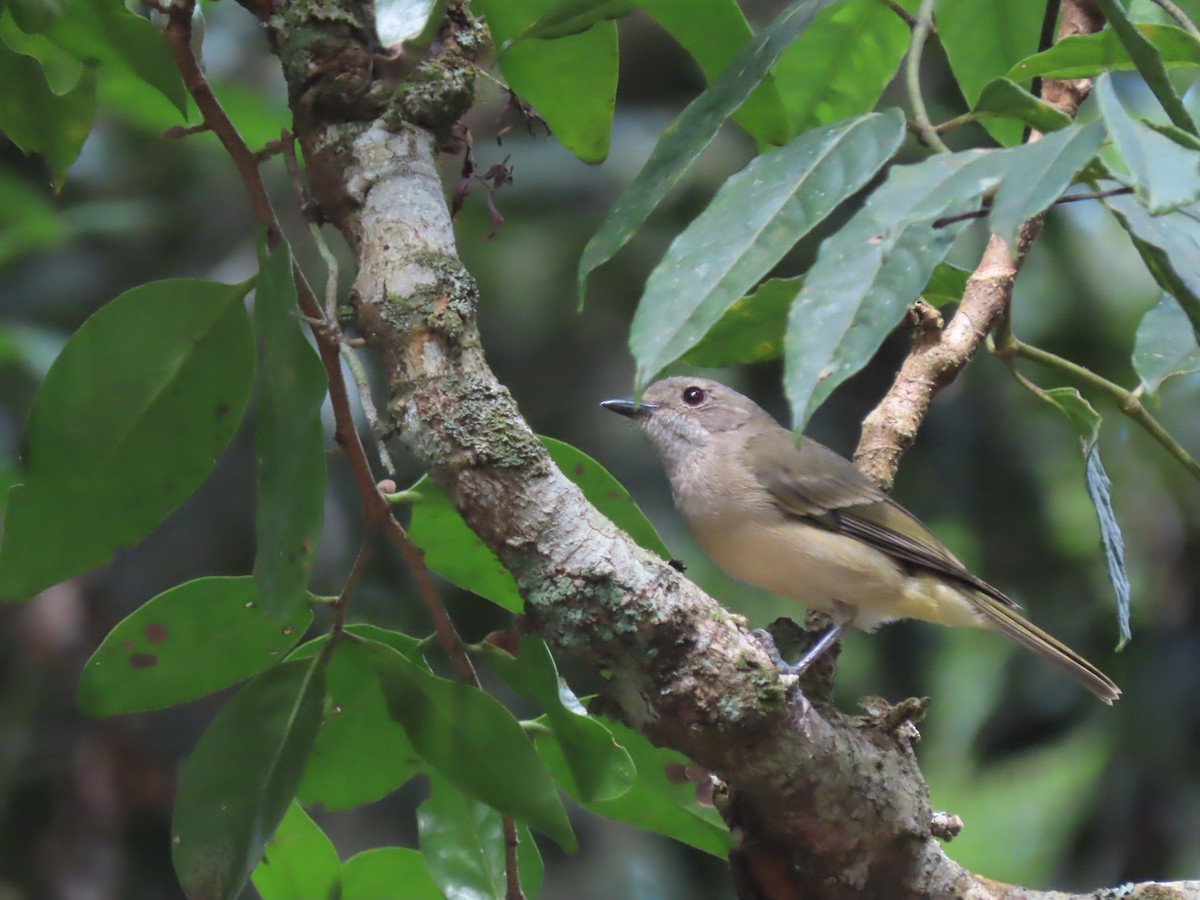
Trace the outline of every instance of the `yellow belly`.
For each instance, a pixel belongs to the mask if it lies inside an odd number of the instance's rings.
[[[788,520],[724,527],[691,527],[695,537],[712,561],[731,577],[801,602],[814,609],[832,613],[838,604],[857,610],[853,624],[869,632],[889,620],[915,618],[946,625],[983,627],[987,622],[976,610],[969,591],[932,574],[912,574],[887,555],[864,543],[814,525]]]

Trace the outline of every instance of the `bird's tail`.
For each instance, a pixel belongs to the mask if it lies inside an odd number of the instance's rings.
[[[1063,670],[1104,702],[1111,705],[1121,694],[1119,687],[1099,669],[1070,648],[1031,623],[1014,610],[985,595],[976,595],[976,608],[985,615],[991,625],[1035,653]]]

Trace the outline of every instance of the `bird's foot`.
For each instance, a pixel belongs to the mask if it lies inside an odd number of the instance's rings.
[[[755,629],[752,633],[764,648],[781,674],[799,677],[803,674],[832,646],[836,643],[849,625],[845,622],[836,622],[819,635],[815,643],[794,663],[787,663],[782,657],[776,645],[774,637],[765,629]]]

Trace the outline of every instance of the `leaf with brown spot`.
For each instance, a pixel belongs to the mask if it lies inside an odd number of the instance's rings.
[[[154,645],[162,644],[166,639],[168,635],[167,626],[160,622],[150,622],[144,626],[143,633],[147,641]]]

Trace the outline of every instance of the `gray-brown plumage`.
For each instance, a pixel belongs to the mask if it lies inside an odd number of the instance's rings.
[[[639,405],[627,400],[606,401],[603,406],[637,421],[652,441],[666,469],[677,508],[706,554],[729,575],[832,614],[835,620],[871,631],[887,621],[912,617],[941,624],[995,628],[1064,670],[1108,704],[1121,695],[1118,687],[1094,665],[1019,615],[1017,603],[968,571],[923,524],[864,477],[852,463],[808,437],[797,446],[792,435],[750,399],[710,379],[666,378],[647,389]]]

